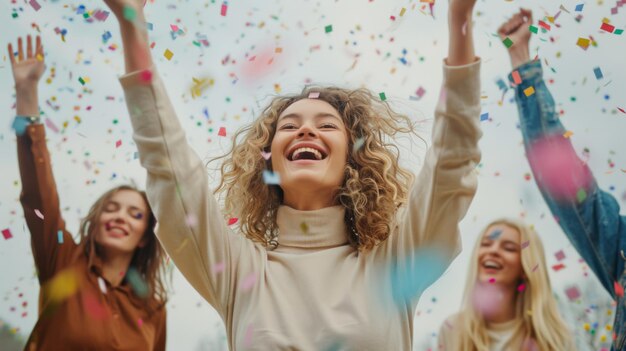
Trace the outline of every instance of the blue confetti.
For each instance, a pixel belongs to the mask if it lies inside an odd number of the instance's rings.
[[[482,115],[481,113],[480,120],[480,121],[484,121],[489,119],[489,113],[483,113]]]
[[[577,12],[581,12],[583,10],[584,4],[578,4],[577,6],[576,4],[575,11]]]
[[[597,80],[601,80],[603,78],[603,74],[600,68],[601,67],[597,67],[595,68],[594,69],[594,73]]]
[[[497,229],[493,231],[488,235],[488,238],[491,240],[496,240],[501,236],[502,232],[502,230],[501,229]]]
[[[58,241],[59,244],[63,244],[64,242],[63,235],[63,231],[61,230],[59,230],[57,234],[58,238],[57,237]]]
[[[12,125],[12,129],[14,129],[17,135],[20,136],[24,134],[29,123],[29,121],[25,118],[19,117],[15,117],[15,118]]]
[[[268,170],[264,170],[263,173],[263,179],[266,184],[271,185],[279,185],[280,183],[280,177],[279,173],[276,173]]]

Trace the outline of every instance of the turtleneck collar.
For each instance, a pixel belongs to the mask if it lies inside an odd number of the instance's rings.
[[[344,219],[345,209],[343,206],[332,206],[316,210],[306,211],[297,210],[285,205],[281,205],[278,210],[277,215],[277,222],[279,229],[278,240],[279,246],[306,248],[324,248],[335,247],[347,244],[348,240],[346,227]]]

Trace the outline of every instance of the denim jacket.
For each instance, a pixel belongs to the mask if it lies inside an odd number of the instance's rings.
[[[561,227],[573,245],[599,279],[605,288],[617,302],[615,320],[613,328],[613,350],[626,350],[626,303],[623,292],[626,282],[625,262],[626,258],[626,217],[620,216],[618,203],[612,195],[599,189],[594,178],[587,186],[585,199],[556,200],[541,183],[541,176],[538,169],[532,169],[535,178],[542,194],[552,213],[557,219]],[[558,117],[553,99],[543,79],[543,74],[540,61],[536,60],[524,64],[517,69],[523,82],[515,87],[515,95],[520,117],[520,125],[527,154],[531,145],[544,137],[557,133],[563,135],[565,130]],[[532,86],[535,93],[527,97],[523,91]],[[567,152],[576,153],[569,142]],[[590,172],[584,164],[585,171]],[[508,78],[513,81],[511,74]]]

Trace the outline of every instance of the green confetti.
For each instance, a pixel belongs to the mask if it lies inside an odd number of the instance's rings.
[[[538,28],[536,26],[530,25],[529,28],[530,32],[534,33],[535,34],[539,33],[538,32]]]
[[[622,29],[616,29],[613,33],[617,35],[621,35],[622,34],[624,30]]]
[[[126,273],[126,279],[130,284],[136,295],[140,297],[147,297],[149,293],[149,289],[148,285],[143,278],[139,272],[132,266]]]
[[[578,203],[581,203],[586,199],[587,195],[586,191],[582,188],[578,190],[576,195],[577,197]]]
[[[513,41],[509,38],[508,37],[504,39],[503,42],[506,47],[509,48],[513,45]]]
[[[82,85],[85,85],[85,82],[82,77],[79,77],[78,80]]]
[[[379,95],[381,100],[384,101],[386,100],[386,96],[384,92],[381,92]]]
[[[18,13],[17,12],[13,12],[12,14],[12,18],[18,18]]]
[[[131,22],[135,20],[136,16],[136,12],[133,8],[129,6],[125,6],[123,9],[123,18]]]
[[[332,32],[332,25],[327,25],[325,28],[325,32],[328,33]]]

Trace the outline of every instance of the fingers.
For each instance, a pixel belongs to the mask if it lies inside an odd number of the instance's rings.
[[[40,56],[42,62],[44,59],[43,48],[41,42],[41,37],[39,36],[37,36],[36,41],[36,45],[35,56],[38,60]]]
[[[532,11],[528,9],[520,8],[520,13],[523,17],[527,19],[526,23],[527,22],[531,22],[532,24]]]
[[[18,37],[18,60],[21,61],[24,59],[23,44],[21,36],[19,39]]]
[[[32,39],[31,35],[28,35],[27,37],[27,41],[26,48],[27,54],[26,58],[29,59],[33,57],[32,43]]]
[[[15,64],[15,60],[13,48],[11,43],[8,44],[8,49],[10,61],[13,66]]]

